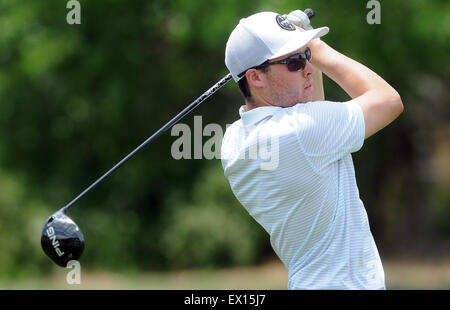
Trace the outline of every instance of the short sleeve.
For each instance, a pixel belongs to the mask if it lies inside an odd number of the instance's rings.
[[[314,168],[320,170],[332,163],[351,153],[359,150],[362,146],[364,141],[365,131],[364,117],[361,107],[357,104],[351,101],[347,102],[316,101],[294,106],[292,111],[300,146]]]

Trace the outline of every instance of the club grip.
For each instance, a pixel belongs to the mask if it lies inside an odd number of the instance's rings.
[[[308,16],[309,19],[311,19],[315,16],[315,12],[310,8],[306,8],[308,9],[305,9],[304,13]]]

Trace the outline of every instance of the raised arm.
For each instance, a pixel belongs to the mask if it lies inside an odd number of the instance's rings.
[[[322,73],[319,69],[315,68],[315,70],[313,74],[312,73],[313,87],[313,92],[312,101],[321,101],[325,100],[323,85]]]
[[[316,69],[321,71],[343,88],[352,99],[352,101],[360,105],[364,114],[365,126],[365,138],[367,138],[386,126],[401,114],[403,110],[403,105],[400,96],[397,91],[393,88],[384,80],[374,72],[365,66],[336,51],[324,42],[320,40],[312,40],[309,44],[313,56],[311,60]]]

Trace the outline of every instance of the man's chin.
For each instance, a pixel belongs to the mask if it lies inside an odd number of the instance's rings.
[[[313,101],[312,100],[312,95],[306,95],[308,96],[303,96],[299,99],[296,99],[280,106],[284,107],[286,107],[285,108],[294,106],[298,104],[302,104]]]
[[[312,96],[307,96],[309,97],[303,98],[296,103],[297,105],[297,103],[299,104],[303,104],[309,102],[313,101],[312,100]]]

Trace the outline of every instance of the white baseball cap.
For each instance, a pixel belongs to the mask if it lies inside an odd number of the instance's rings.
[[[261,12],[242,19],[230,35],[226,45],[225,56],[225,63],[235,81],[238,82],[245,74],[246,70],[259,65],[268,60],[274,59],[288,54],[306,45],[310,40],[321,37],[329,32],[328,26],[302,32],[294,27],[285,17],[273,12]]]

